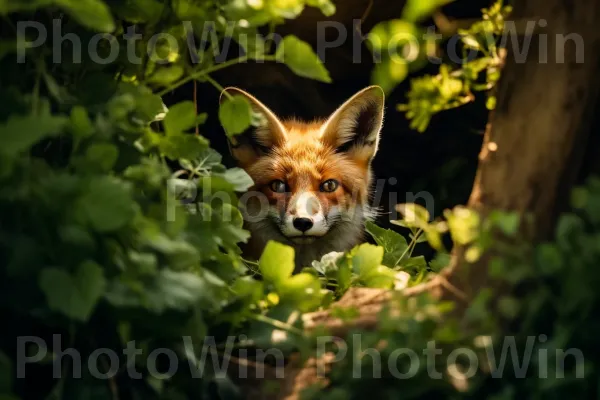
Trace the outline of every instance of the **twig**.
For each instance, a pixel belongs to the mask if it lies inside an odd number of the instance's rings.
[[[196,117],[198,116],[198,112],[197,95],[197,82],[198,81],[194,80],[193,88],[193,92],[194,102],[193,100],[194,106],[194,112]],[[195,127],[195,135],[198,136],[199,136],[199,125],[196,120]]]
[[[243,56],[215,65],[199,71],[194,72],[176,82],[170,86],[157,93],[159,96],[163,96],[167,93],[185,84],[190,81],[195,80],[201,77],[236,64],[245,62],[249,60],[250,58],[246,56]],[[275,55],[269,55],[263,57],[263,61],[277,61]]]
[[[356,29],[359,34],[363,37],[362,29],[362,25],[371,12],[373,6],[374,0],[369,0],[369,2],[367,6],[360,19],[360,23],[357,27]]]

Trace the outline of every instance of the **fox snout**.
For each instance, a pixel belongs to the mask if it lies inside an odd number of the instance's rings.
[[[329,229],[324,207],[314,193],[308,192],[303,192],[292,196],[285,211],[281,225],[282,233],[289,238],[302,237],[317,237],[325,235]]]

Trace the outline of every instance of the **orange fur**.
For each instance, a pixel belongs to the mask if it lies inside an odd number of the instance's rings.
[[[242,95],[249,99],[255,112],[263,114],[266,125],[250,133],[249,142],[235,145],[232,150],[233,155],[254,181],[244,208],[248,228],[253,235],[245,249],[246,256],[258,258],[267,241],[274,240],[293,246],[296,251],[296,263],[298,268],[305,266],[315,259],[331,251],[345,251],[362,241],[364,233],[364,221],[372,216],[368,201],[371,178],[370,162],[376,151],[383,112],[383,96],[380,89],[371,87],[354,96],[328,119],[308,122],[294,120],[280,121],[259,101],[243,91],[233,88],[227,89],[231,95]],[[314,219],[316,235],[311,236],[294,230],[291,221],[301,216]],[[303,202],[299,200],[302,196],[312,199],[314,211],[298,209]],[[271,185],[276,180],[284,182],[287,188],[284,194],[274,191]],[[334,191],[322,191],[322,183],[334,179],[338,184]],[[265,151],[258,150],[252,143],[259,143]],[[349,143],[349,148],[341,148]]]

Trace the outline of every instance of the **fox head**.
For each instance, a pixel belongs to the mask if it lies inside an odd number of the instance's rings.
[[[247,227],[252,235],[246,251],[256,258],[270,239],[296,247],[296,263],[298,267],[308,265],[314,260],[331,251],[346,251],[362,241],[364,234],[364,222],[374,214],[368,204],[372,176],[371,162],[378,149],[384,111],[384,94],[381,88],[372,86],[362,90],[350,98],[326,119],[310,122],[302,122],[295,120],[281,120],[266,106],[253,96],[237,88],[226,88],[221,97],[243,96],[250,102],[256,122],[249,131],[231,138],[231,153],[238,163],[253,179],[254,185],[245,196],[242,209]]]

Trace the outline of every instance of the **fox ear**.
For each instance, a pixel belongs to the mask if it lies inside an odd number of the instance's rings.
[[[242,163],[246,163],[251,162],[262,154],[266,153],[272,147],[283,142],[286,138],[286,131],[283,125],[273,112],[261,102],[253,96],[239,88],[229,87],[223,90],[220,97],[220,104],[233,96],[241,96],[247,99],[250,103],[253,114],[253,124],[247,131],[230,138],[231,151],[233,156]]]
[[[378,150],[379,136],[383,121],[385,97],[383,90],[378,86],[370,86],[358,92],[337,109],[327,120],[321,130],[321,140],[335,148],[339,152],[345,152],[352,158],[360,162],[369,163]]]

